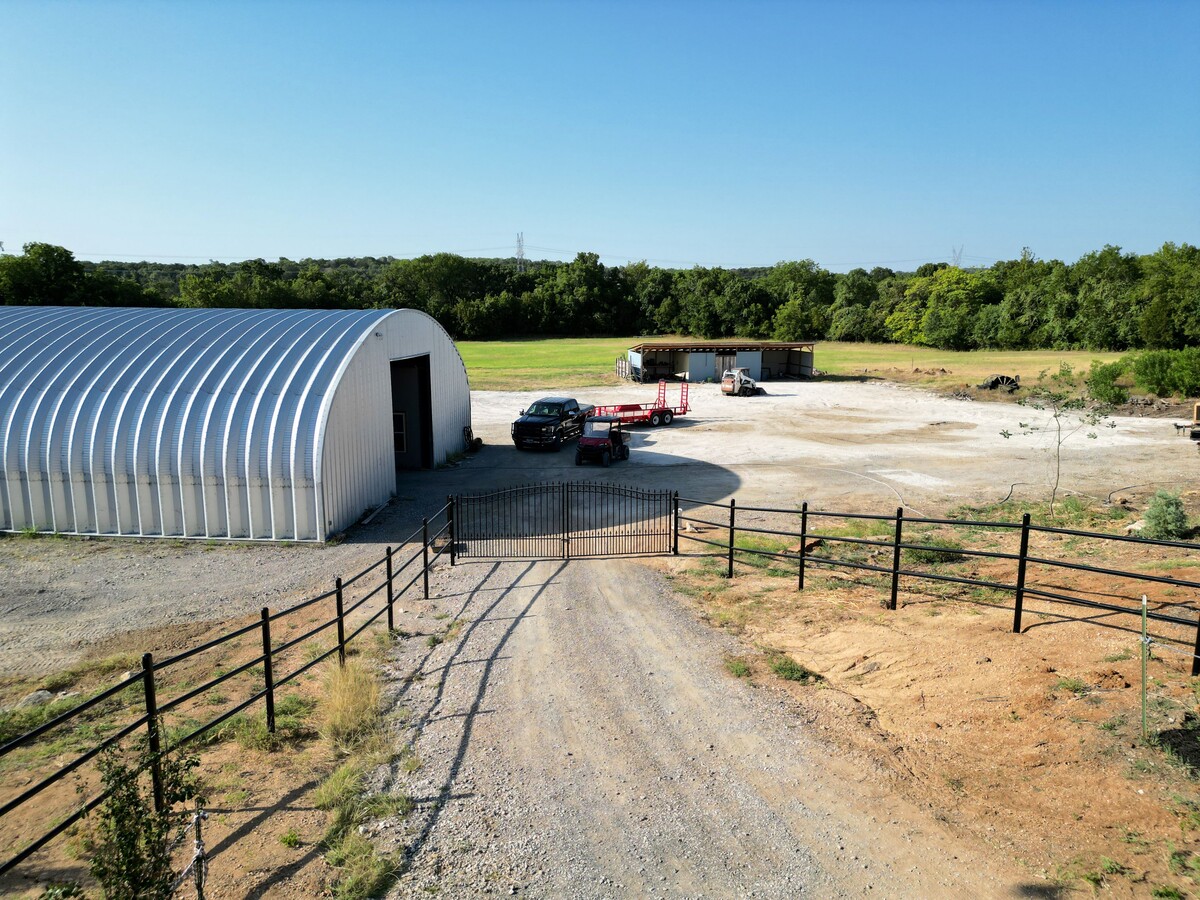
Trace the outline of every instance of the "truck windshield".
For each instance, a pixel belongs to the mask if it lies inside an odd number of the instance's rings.
[[[562,408],[560,404],[535,403],[528,408],[526,415],[543,416],[555,416],[560,415]]]

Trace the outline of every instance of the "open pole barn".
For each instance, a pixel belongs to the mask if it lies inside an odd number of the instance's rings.
[[[435,467],[464,448],[464,429],[472,423],[466,368],[452,340],[433,318],[417,310],[287,310],[0,307],[0,530],[121,536],[319,541],[346,528],[395,493],[398,469]]]

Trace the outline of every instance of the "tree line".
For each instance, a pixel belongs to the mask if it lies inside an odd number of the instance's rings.
[[[834,274],[808,259],[752,269],[706,267],[678,270],[651,266],[644,262],[606,267],[595,253],[581,252],[570,262],[475,259],[444,253],[405,259],[366,257],[199,264],[88,262],[53,244],[29,243],[22,254],[0,256],[0,304],[290,308],[415,308],[433,315],[455,338],[681,334],[704,338],[737,337],[760,339],[894,342],[946,349],[1174,349],[1200,345],[1200,248],[1168,242],[1152,254],[1138,255],[1110,245],[1070,263],[1038,259],[1029,251],[985,269],[969,269],[933,262],[906,273],[880,267]]]

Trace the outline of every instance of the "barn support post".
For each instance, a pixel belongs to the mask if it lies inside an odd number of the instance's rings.
[[[678,490],[673,492],[672,541],[672,555],[679,555],[680,503]]]
[[[393,583],[394,575],[393,571],[392,546],[387,546],[385,554],[387,619],[387,626],[389,634],[394,631],[394,600]]]
[[[345,644],[344,615],[343,585],[341,577],[337,577],[335,583],[335,594],[338,650],[339,656],[339,665],[344,666],[346,661]]]
[[[1022,519],[1014,609],[1013,633],[1020,633],[1021,627],[1027,565],[1028,548],[1030,531],[1030,513],[1025,513]]]
[[[272,646],[270,628],[270,615],[268,607],[262,607],[261,612],[263,656],[267,730],[271,733],[275,733],[275,718],[274,685],[272,662]]]
[[[898,588],[900,573],[903,515],[903,507],[899,507],[896,514],[891,592],[888,608],[896,611],[898,600]]]
[[[429,531],[428,518],[423,518],[422,523],[423,545],[422,549],[423,563],[423,594],[425,602],[429,600]]]
[[[808,502],[804,501],[802,505],[801,512],[800,553],[799,560],[798,583],[798,591],[804,591],[805,575],[805,560],[807,537]]]
[[[147,651],[142,657],[142,670],[146,712],[147,740],[150,759],[150,769],[154,800],[155,810],[161,813],[165,808],[164,792],[161,767],[161,746],[155,684],[153,655]]]
[[[729,525],[728,550],[727,577],[731,579],[734,573],[734,554],[735,532],[735,521],[736,499],[731,497],[729,512]]]

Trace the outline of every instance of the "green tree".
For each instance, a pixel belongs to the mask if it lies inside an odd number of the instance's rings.
[[[22,256],[8,255],[0,256],[0,303],[7,305],[76,305],[86,302],[84,268],[68,249],[47,243],[32,242],[24,244]]]

